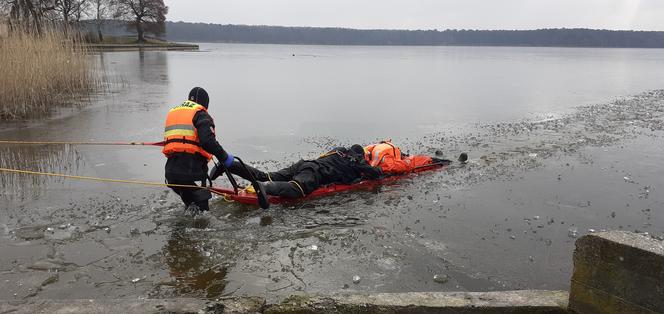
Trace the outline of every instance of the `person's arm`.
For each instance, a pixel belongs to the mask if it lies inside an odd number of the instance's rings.
[[[215,156],[219,161],[223,163],[225,167],[229,167],[233,163],[234,156],[226,152],[216,139],[215,132],[215,127],[212,119],[206,111],[199,111],[194,117],[194,126],[196,127],[201,146],[204,150]]]
[[[393,156],[387,155],[384,160],[380,165],[384,173],[393,174],[402,174],[407,173],[412,171],[414,167],[412,164],[412,158],[400,159],[395,159]]]
[[[373,167],[368,164],[363,158],[362,160],[358,161],[356,165],[358,169],[363,175],[363,176],[368,178],[371,179],[376,179],[380,178],[383,174],[382,169],[379,167]]]

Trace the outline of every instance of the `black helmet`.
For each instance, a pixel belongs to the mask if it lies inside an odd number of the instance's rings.
[[[209,103],[209,98],[208,94],[203,88],[199,87],[194,87],[190,92],[188,98],[188,100],[195,102],[207,108]]]

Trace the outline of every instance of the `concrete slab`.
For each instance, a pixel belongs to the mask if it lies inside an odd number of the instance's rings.
[[[664,313],[664,242],[650,237],[630,232],[620,231],[610,231],[587,235],[577,240],[574,256],[574,272],[572,277],[570,297],[570,310],[580,313]]]
[[[568,292],[564,291],[546,291],[524,290],[522,291],[485,292],[428,292],[406,293],[390,293],[325,296],[294,296],[277,305],[268,306],[265,313],[364,313],[566,313]]]
[[[22,313],[48,314],[92,313],[101,314],[108,314],[123,313],[127,314],[140,313],[167,313],[171,314],[184,313],[260,313],[264,301],[260,298],[226,298],[215,301],[200,299],[182,299],[119,299],[111,300],[50,300],[18,301],[0,301],[0,313],[24,314]]]
[[[224,298],[219,300],[189,299],[148,299],[136,300],[132,299],[100,300],[62,300],[0,301],[0,313],[32,313],[41,314],[90,313],[172,313],[317,313],[514,313],[518,314],[523,313],[566,313],[567,301],[567,291],[541,291],[525,290],[523,291],[489,292],[439,292],[366,294],[323,296],[294,296],[278,304],[264,305],[264,299],[256,297],[238,298]]]

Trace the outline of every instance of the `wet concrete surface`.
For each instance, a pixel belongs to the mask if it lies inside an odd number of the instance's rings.
[[[440,149],[450,158],[465,150],[471,157],[469,164],[452,166],[448,171],[422,173],[371,191],[352,192],[263,210],[215,198],[209,213],[193,218],[183,215],[183,207],[173,193],[163,189],[1,173],[0,211],[0,299],[167,298],[186,297],[261,296],[273,301],[297,293],[441,291],[481,291],[527,289],[567,289],[571,272],[571,255],[576,237],[606,228],[645,232],[658,239],[664,238],[663,182],[664,91],[654,91],[565,110],[542,119],[508,119],[504,122],[483,121],[444,128],[425,128],[393,139],[410,153],[432,154]],[[138,55],[134,53],[105,54],[101,61],[112,76],[124,74],[127,86],[97,96],[88,106],[44,122],[26,122],[4,127],[0,134],[3,139],[38,140],[157,140],[168,104],[177,102],[193,83],[187,76],[186,64],[210,57],[204,53],[155,52]],[[155,147],[36,146],[0,146],[0,165],[5,167],[133,180],[163,181],[163,158]],[[276,169],[303,157],[313,157],[332,145],[374,141],[373,136],[296,133],[289,135],[255,136],[250,128],[236,129],[235,121],[218,125],[225,148],[261,168]],[[230,112],[212,108],[212,114],[220,121],[232,120]],[[418,124],[417,118],[404,123]],[[265,126],[258,133],[269,131]]]

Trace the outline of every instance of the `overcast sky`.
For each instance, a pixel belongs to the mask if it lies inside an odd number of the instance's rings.
[[[403,29],[523,29],[574,27],[612,29],[655,30],[664,30],[664,0],[164,0],[170,8],[168,20],[228,24],[247,24],[297,26],[322,26],[370,29],[375,28]]]

